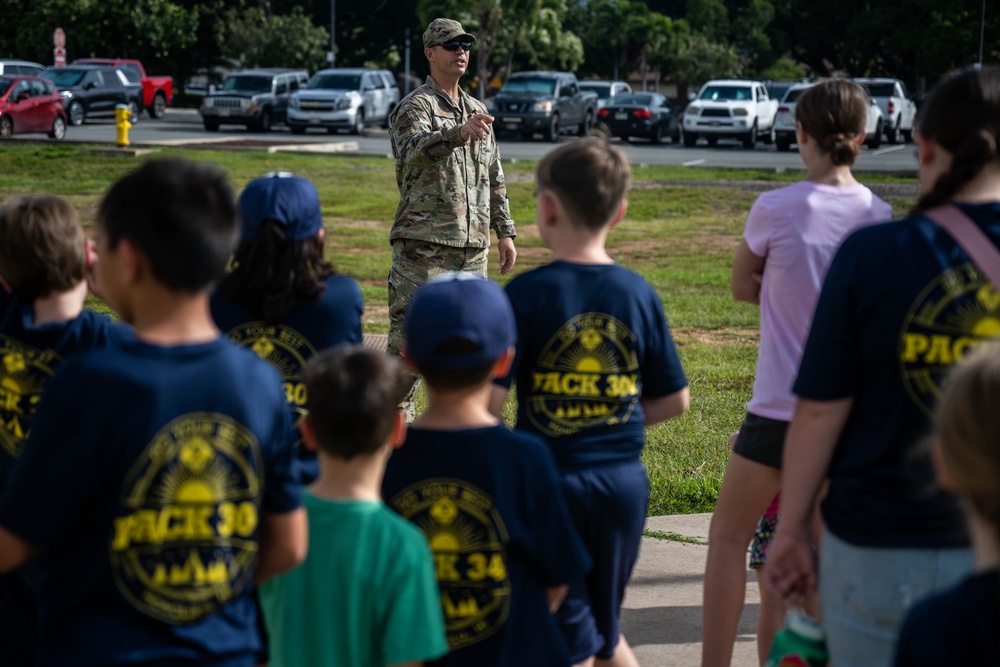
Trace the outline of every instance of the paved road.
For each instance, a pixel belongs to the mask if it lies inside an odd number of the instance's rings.
[[[284,126],[277,126],[270,132],[249,132],[239,125],[224,126],[217,132],[208,133],[202,127],[200,117],[195,110],[169,109],[163,120],[151,120],[145,114],[130,131],[130,140],[135,144],[177,145],[198,142],[221,142],[247,139],[278,144],[315,144],[314,151],[338,150],[368,155],[389,155],[391,150],[386,130],[376,129],[361,137],[312,131],[304,135],[292,135]],[[802,169],[802,164],[797,152],[779,153],[774,146],[759,145],[755,150],[744,149],[738,142],[722,140],[714,149],[704,145],[694,148],[670,145],[652,145],[640,141],[618,144],[625,150],[633,164],[669,165],[777,169]],[[915,146],[904,145],[886,145],[876,150],[862,149],[857,164],[858,170],[915,173],[916,167]],[[95,120],[78,127],[70,127],[67,132],[66,141],[113,144],[115,137],[114,123],[110,120]],[[552,148],[552,144],[540,141],[528,142],[504,138],[500,140],[503,159],[538,160]],[[573,141],[572,137],[562,137],[561,142]],[[23,135],[27,138],[38,139],[38,135]]]

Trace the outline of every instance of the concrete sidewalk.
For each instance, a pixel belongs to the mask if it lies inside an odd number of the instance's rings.
[[[643,537],[639,559],[627,592],[623,610],[622,629],[643,667],[692,667],[700,664],[702,625],[702,591],[710,514],[651,517],[647,520],[647,530],[693,538],[698,543]],[[759,595],[755,575],[748,571],[747,591],[732,663],[736,667],[757,667],[755,627],[759,602]]]

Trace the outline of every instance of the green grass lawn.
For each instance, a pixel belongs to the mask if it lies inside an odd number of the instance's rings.
[[[728,291],[731,262],[748,211],[759,191],[801,179],[803,174],[651,166],[636,168],[627,219],[610,233],[609,250],[618,262],[642,274],[660,293],[691,387],[691,411],[675,420],[649,429],[644,459],[652,482],[651,515],[712,511],[728,457],[726,437],[739,426],[752,386],[758,336],[757,308],[733,301]],[[165,149],[152,157],[172,155],[216,163],[229,174],[236,188],[269,171],[286,169],[314,180],[321,195],[330,256],[340,271],[357,279],[366,300],[365,332],[387,332],[386,279],[390,264],[388,234],[398,199],[392,160],[381,158],[236,151]],[[26,193],[50,193],[64,196],[79,209],[84,225],[91,228],[102,192],[114,179],[145,159],[91,154],[75,144],[0,143],[0,200]],[[520,161],[505,166],[513,216],[518,225],[516,273],[548,261],[534,226],[534,164]],[[885,197],[901,215],[911,203],[916,180],[859,173],[860,180],[896,187]]]

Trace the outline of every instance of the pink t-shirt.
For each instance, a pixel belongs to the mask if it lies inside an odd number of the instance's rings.
[[[840,187],[804,181],[762,194],[752,206],[743,235],[752,253],[766,258],[760,294],[760,341],[753,395],[747,407],[749,413],[776,420],[791,421],[795,400],[792,389],[824,278],[838,248],[850,233],[863,226],[892,219],[891,207],[863,185]]]

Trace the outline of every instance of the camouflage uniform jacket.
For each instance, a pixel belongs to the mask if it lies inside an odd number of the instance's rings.
[[[461,90],[457,103],[429,76],[427,81],[403,99],[392,114],[390,133],[400,199],[389,241],[404,238],[456,247],[488,247],[490,243],[489,229],[495,229],[498,238],[517,236],[511,216],[497,142],[492,132],[482,140],[467,142],[460,135],[461,125],[477,111],[487,113],[484,105]]]

